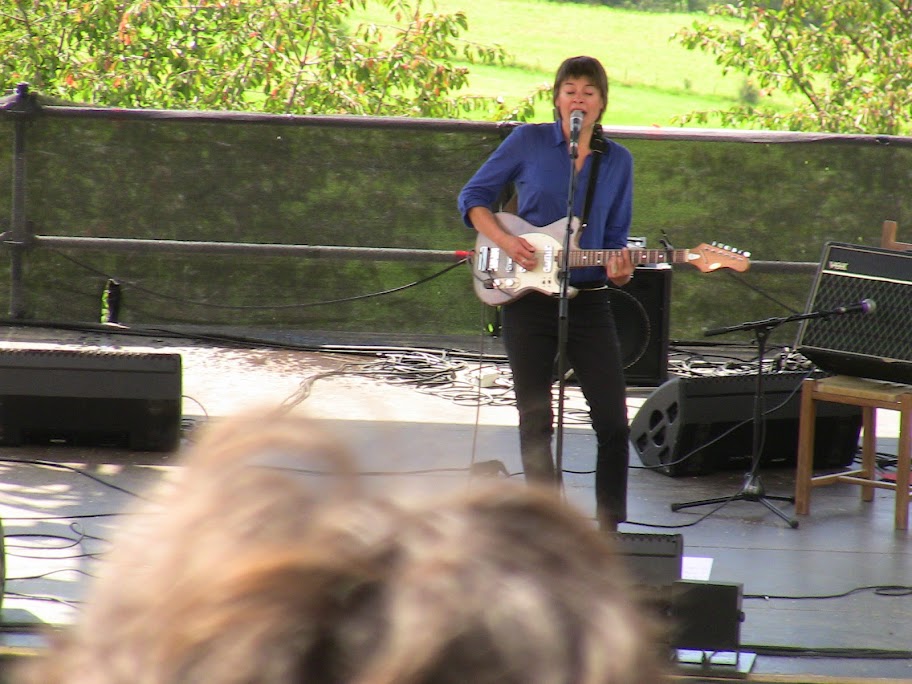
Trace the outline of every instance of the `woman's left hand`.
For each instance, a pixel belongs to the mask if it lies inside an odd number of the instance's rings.
[[[606,267],[607,278],[616,285],[621,286],[626,285],[633,278],[634,269],[629,250],[625,248],[616,253],[612,253],[609,257]]]

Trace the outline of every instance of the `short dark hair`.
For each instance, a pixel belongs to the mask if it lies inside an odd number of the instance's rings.
[[[568,58],[560,65],[555,78],[552,95],[552,102],[556,107],[558,94],[562,83],[571,78],[585,78],[591,81],[599,90],[607,107],[609,86],[607,74],[602,64],[595,58],[587,56],[577,56]],[[599,120],[603,112],[599,112]]]

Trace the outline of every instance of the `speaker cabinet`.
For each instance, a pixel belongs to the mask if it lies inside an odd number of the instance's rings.
[[[731,652],[741,650],[740,638],[741,624],[746,620],[742,609],[743,597],[743,585],[739,583],[714,583],[705,581],[681,580],[674,583],[672,588],[671,611],[673,637],[672,644],[678,649]]]
[[[637,267],[633,281],[622,287],[610,286],[610,300],[617,325],[626,382],[633,386],[658,386],[667,380],[671,285],[673,272],[671,268],[651,267]]]
[[[26,443],[83,446],[120,446],[139,451],[172,451],[179,445],[181,410],[181,357],[177,354],[87,352],[67,350],[2,350],[0,354],[0,444],[16,446]]]
[[[629,533],[617,532],[613,535],[616,550],[622,557],[630,572],[631,578],[635,586],[660,587],[669,587],[675,582],[681,579],[682,573],[684,541],[682,534]]]
[[[670,476],[709,474],[717,470],[736,469],[746,470],[750,467],[753,448],[753,417],[756,376],[675,378],[658,387],[646,400],[631,422],[631,445],[643,464]],[[807,373],[787,372],[764,375],[764,400],[765,431],[759,464],[764,467],[795,466],[797,455],[800,383]],[[843,467],[851,463],[857,450],[862,420],[862,408],[826,402],[818,406],[814,466],[820,469]]]
[[[876,304],[872,312],[833,315],[805,320],[800,328],[796,349],[822,369],[834,373],[912,384],[912,257],[912,253],[840,243],[828,243],[824,249],[806,312],[824,312],[870,299]]]

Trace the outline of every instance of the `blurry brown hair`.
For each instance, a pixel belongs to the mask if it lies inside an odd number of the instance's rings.
[[[158,506],[126,524],[78,623],[13,681],[49,684],[288,684],[295,683],[348,684],[559,684],[652,684],[661,679],[655,627],[629,596],[627,577],[608,540],[551,493],[501,480],[447,495],[365,493],[352,473],[351,460],[336,440],[303,418],[261,418],[231,421],[217,427],[186,456],[184,477],[157,497]]]

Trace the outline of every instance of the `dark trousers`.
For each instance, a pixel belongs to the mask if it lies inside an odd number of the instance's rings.
[[[624,522],[627,515],[627,473],[629,456],[625,382],[616,327],[606,289],[581,291],[568,302],[567,360],[589,405],[590,415],[598,443],[595,472],[596,513],[600,521]],[[551,447],[554,425],[552,390],[559,332],[558,323],[559,299],[533,292],[503,307],[503,332],[505,346],[512,372],[519,415],[520,448],[525,475],[528,481],[555,482],[556,476]]]

